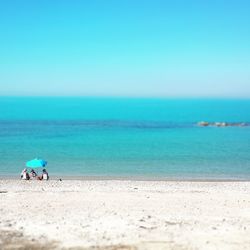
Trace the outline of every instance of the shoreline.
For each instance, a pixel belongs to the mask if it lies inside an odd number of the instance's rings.
[[[50,177],[49,181],[67,180],[78,181],[132,181],[147,181],[152,182],[150,181],[161,182],[250,182],[250,175],[248,178],[238,177],[239,178],[231,177],[178,177],[161,177],[155,176],[157,177],[141,176],[104,176],[88,175],[84,176],[58,175],[50,175]],[[18,175],[0,175],[0,180],[20,180],[20,176]],[[31,181],[37,181],[35,180],[28,180]]]

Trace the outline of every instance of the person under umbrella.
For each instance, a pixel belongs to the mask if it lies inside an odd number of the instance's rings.
[[[30,174],[29,173],[30,178],[35,179],[37,176],[37,174],[34,169],[31,169]]]
[[[49,178],[49,177],[48,173],[44,167],[47,165],[47,161],[40,159],[36,158],[36,159],[31,160],[27,162],[26,161],[26,166],[29,168],[31,168],[30,177],[34,179],[34,178],[38,180],[48,180]],[[38,169],[39,168],[43,168],[42,174],[39,177],[37,174],[34,170],[34,169]]]
[[[29,180],[30,178],[29,174],[28,173],[27,168],[23,169],[23,171],[21,172],[21,176],[20,176],[22,180]]]
[[[49,180],[49,176],[47,171],[45,170],[47,169],[43,169],[42,178],[44,180]]]

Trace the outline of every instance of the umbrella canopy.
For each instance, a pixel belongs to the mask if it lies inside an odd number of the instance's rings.
[[[32,168],[37,168],[44,167],[48,164],[47,163],[45,160],[39,159],[36,158],[36,159],[31,160],[27,162],[26,161],[26,166]]]

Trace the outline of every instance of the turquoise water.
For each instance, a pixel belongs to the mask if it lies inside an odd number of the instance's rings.
[[[131,177],[204,178],[217,178],[250,179],[250,127],[228,127],[224,128],[210,127],[197,127],[196,123],[203,120],[207,121],[250,122],[250,100],[226,100],[158,99],[94,98],[28,98],[0,97],[0,175],[17,175],[22,169],[26,161],[36,157],[45,158],[49,163],[48,168],[50,175],[63,176],[102,176]]]

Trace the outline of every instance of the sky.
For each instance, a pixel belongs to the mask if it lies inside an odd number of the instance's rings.
[[[0,96],[109,96],[154,97],[225,97],[250,98],[250,1],[246,0],[153,0],[149,1],[145,0],[98,0],[39,0],[35,1],[21,0],[0,1]]]

